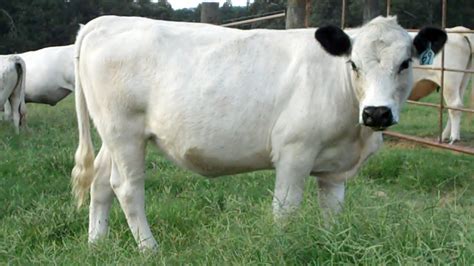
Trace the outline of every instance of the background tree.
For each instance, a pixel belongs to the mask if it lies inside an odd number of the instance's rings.
[[[152,1],[147,0],[15,0],[0,0],[0,54],[4,54],[34,50],[48,46],[73,44],[78,29],[78,23],[85,23],[98,16],[111,14],[140,16],[158,19],[198,22],[200,17],[200,7],[188,9],[173,10],[171,5],[165,0]],[[396,14],[401,25],[407,28],[419,28],[426,25],[440,25],[441,13],[441,0],[392,0],[392,14]],[[247,2],[247,6],[233,6],[231,0],[227,0],[220,8],[222,22],[241,17],[257,16],[286,9],[287,0],[256,0],[252,3]],[[312,0],[312,13],[309,25],[316,26],[331,24],[340,25],[341,9],[341,0]],[[474,29],[474,0],[448,0],[447,27],[462,25]],[[362,24],[364,0],[347,0],[346,21],[346,27],[355,27]],[[245,28],[285,28],[285,19],[276,19],[274,20],[261,22],[246,26]],[[385,0],[373,0],[378,2],[381,12],[385,15],[386,5]]]

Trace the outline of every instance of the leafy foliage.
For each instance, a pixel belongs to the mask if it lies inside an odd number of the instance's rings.
[[[165,0],[153,1],[147,0],[14,0],[0,0],[0,54],[18,53],[56,45],[66,45],[74,41],[78,28],[78,23],[86,23],[97,16],[106,15],[126,15],[148,17],[156,19],[199,22],[201,9],[200,4],[197,8],[176,10]],[[402,25],[408,28],[417,28],[427,25],[439,25],[441,16],[441,1],[437,0],[392,0],[391,13],[397,15]],[[233,6],[231,0],[227,0],[220,9],[221,21],[225,22],[236,18],[257,16],[286,9],[286,0],[256,0],[243,7]],[[341,15],[341,1],[325,0],[312,0],[312,13],[310,21],[311,26],[319,26],[327,24],[340,25]],[[450,0],[448,3],[447,26],[463,25],[469,27],[474,27],[474,2],[470,0]],[[346,26],[355,27],[362,23],[363,4],[364,0],[347,0],[346,21]],[[284,28],[285,24],[284,19],[267,20],[242,27],[244,28]],[[386,6],[385,0],[380,0],[379,5],[382,13],[385,14]]]
[[[431,25],[441,26],[441,0],[420,0],[416,1],[408,0],[391,0],[391,15],[397,15],[398,19],[402,26],[409,28],[420,28],[424,26]],[[342,1],[322,0],[312,0],[312,12],[311,21],[313,26],[318,26],[328,24],[340,25]],[[470,0],[449,0],[447,4],[447,27],[452,27],[462,25],[470,28],[474,28],[474,2]],[[361,25],[362,21],[364,0],[347,0],[346,19],[346,26],[351,27],[355,27]],[[386,0],[379,0],[379,4],[381,15],[386,15]]]

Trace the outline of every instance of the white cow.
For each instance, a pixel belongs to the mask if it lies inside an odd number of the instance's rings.
[[[72,177],[75,195],[81,205],[90,187],[91,191],[89,241],[93,242],[106,234],[109,210],[114,195],[118,198],[132,232],[141,249],[154,249],[157,244],[150,230],[145,214],[144,190],[145,148],[150,139],[176,164],[207,177],[276,168],[276,181],[273,203],[275,218],[284,217],[301,203],[305,179],[310,175],[318,177],[320,204],[337,212],[344,198],[344,181],[355,175],[361,165],[382,143],[382,130],[399,121],[400,108],[410,93],[412,81],[411,60],[431,42],[434,50],[439,52],[447,36],[442,30],[430,28],[421,31],[414,40],[397,23],[396,18],[377,18],[361,28],[350,32],[350,37],[337,27],[329,26],[317,30],[311,29],[286,30],[239,30],[203,24],[169,22],[133,17],[104,16],[91,21],[80,32],[76,41],[76,108],[79,126],[79,142]],[[88,112],[92,118],[104,143],[95,162],[91,138]]]
[[[6,116],[11,117],[17,133],[19,133],[19,127],[25,124],[26,107],[25,104],[25,81],[26,69],[24,61],[18,55],[8,55],[4,56],[0,56],[0,106],[2,106]]]
[[[474,34],[448,33],[448,39],[445,46],[445,67],[457,69],[470,69],[474,66],[473,62],[474,48]],[[465,92],[471,76],[469,73],[452,72],[446,71],[444,77],[444,99],[447,105],[453,107],[463,107],[463,96]],[[416,69],[414,72],[414,78],[415,86],[409,99],[416,101],[428,95],[441,85],[441,72],[437,70],[422,70]],[[448,120],[442,134],[442,139],[451,143],[460,140],[461,111],[448,110]],[[435,59],[433,66],[437,67],[441,67],[441,57],[439,54]],[[470,30],[463,27],[450,28],[455,31]],[[472,85],[471,98],[474,98],[474,82]],[[416,34],[412,33],[413,37]]]
[[[74,91],[74,65],[73,61],[74,51],[74,45],[68,45],[66,46],[58,46],[45,48],[38,50],[19,54],[24,61],[28,69],[28,75],[26,76],[25,99],[26,102],[48,104],[53,106],[69,94]]]
[[[74,64],[73,60],[74,50],[74,45],[60,46],[44,48],[39,50],[18,54],[17,56],[22,58],[28,70],[25,81],[25,103],[39,103],[48,104],[53,106],[69,94],[74,91],[75,80],[74,77]],[[5,112],[6,121],[12,118],[10,112]],[[10,103],[6,101],[4,109],[9,110]]]

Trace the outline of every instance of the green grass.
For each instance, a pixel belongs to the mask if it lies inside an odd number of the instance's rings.
[[[370,160],[356,178],[348,182],[345,207],[332,226],[326,226],[320,215],[317,205],[315,180],[309,178],[302,208],[287,226],[282,228],[274,225],[271,213],[271,193],[274,183],[274,172],[265,171],[213,179],[207,179],[178,168],[163,159],[155,149],[150,149],[147,159],[147,180],[146,189],[148,218],[155,236],[160,243],[160,251],[155,254],[139,254],[120,208],[114,203],[110,221],[109,237],[97,246],[89,247],[87,243],[87,208],[76,211],[70,191],[69,179],[77,138],[73,99],[70,97],[55,107],[29,105],[29,132],[16,136],[10,125],[0,122],[0,264],[148,264],[404,264],[474,264],[474,157],[410,145],[405,145],[392,141]],[[404,112],[402,124],[398,127],[429,136],[431,128],[412,129],[419,116],[426,116],[421,110],[413,110]]]

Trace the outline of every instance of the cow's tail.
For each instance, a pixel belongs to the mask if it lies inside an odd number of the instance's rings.
[[[82,45],[82,42],[87,33],[87,28],[85,27],[79,31],[75,44],[74,62],[75,80],[75,98],[76,112],[78,124],[79,140],[77,149],[75,155],[75,165],[72,171],[72,181],[73,193],[77,201],[78,207],[80,207],[84,202],[94,177],[94,151],[91,138],[89,115],[86,101],[82,87],[80,71],[80,53]]]

